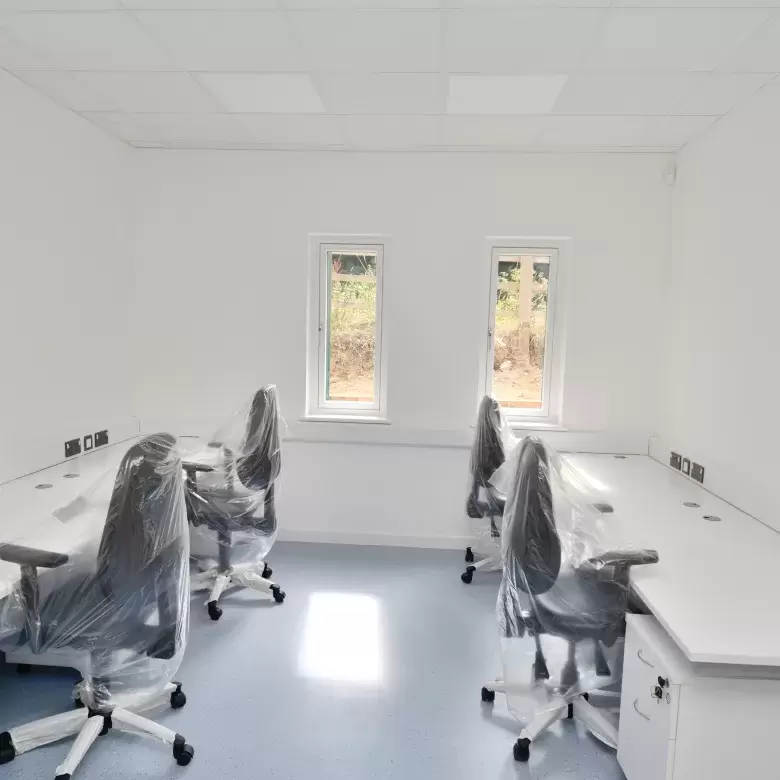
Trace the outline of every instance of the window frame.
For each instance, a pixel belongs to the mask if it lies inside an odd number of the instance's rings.
[[[358,422],[386,422],[386,380],[387,374],[383,300],[384,294],[384,273],[389,237],[380,235],[358,235],[310,234],[309,239],[309,303],[306,390],[306,419]],[[376,321],[374,359],[374,389],[372,402],[326,400],[325,393],[327,384],[328,340],[331,299],[330,291],[331,271],[327,256],[334,251],[349,254],[369,253],[376,254]]]
[[[550,257],[545,344],[545,356],[542,379],[542,404],[540,409],[518,409],[510,407],[502,407],[510,426],[520,428],[559,427],[562,423],[563,379],[565,341],[564,270],[568,263],[569,239],[529,237],[490,237],[485,240],[490,269],[486,332],[480,351],[480,366],[479,399],[492,392],[496,307],[498,288],[498,266],[501,256],[542,255]]]

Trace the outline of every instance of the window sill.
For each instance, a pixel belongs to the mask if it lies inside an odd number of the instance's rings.
[[[323,422],[346,423],[371,424],[389,425],[391,421],[384,417],[364,415],[315,414],[309,414],[299,418],[299,422],[312,422],[319,423]]]
[[[567,428],[557,423],[544,422],[531,420],[516,420],[508,419],[507,423],[512,430],[534,431],[548,431],[567,432]]]

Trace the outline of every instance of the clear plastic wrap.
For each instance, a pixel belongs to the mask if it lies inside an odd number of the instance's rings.
[[[469,464],[469,483],[466,501],[466,514],[470,520],[478,551],[489,555],[500,543],[501,521],[505,498],[504,492],[497,489],[490,481],[493,475],[504,464],[506,456],[515,448],[516,441],[496,398],[491,395],[485,395],[479,405]]]
[[[74,501],[54,514],[63,522],[78,524],[83,545],[68,557],[22,547],[0,547],[2,558],[20,565],[20,581],[0,611],[0,647],[15,654],[30,653],[45,663],[48,655],[75,667],[84,678],[75,691],[85,705],[103,711],[119,707],[133,707],[164,690],[178,668],[185,649],[189,622],[189,540],[181,459],[173,436],[161,433],[141,439],[126,452],[113,482],[107,473]]]
[[[249,578],[266,557],[276,539],[275,482],[281,470],[281,432],[284,422],[279,413],[277,389],[273,384],[263,387],[218,430],[207,445],[186,456],[188,514],[191,527],[191,552],[193,563],[199,571],[230,571],[235,578]]]
[[[497,603],[497,614],[502,640],[502,656],[508,706],[522,721],[544,709],[557,709],[584,693],[614,686],[620,679],[622,668],[622,640],[629,595],[629,567],[657,562],[657,552],[646,550],[610,549],[608,524],[613,516],[607,500],[579,477],[576,471],[536,437],[525,437],[494,480],[507,490],[502,537],[503,576]]]

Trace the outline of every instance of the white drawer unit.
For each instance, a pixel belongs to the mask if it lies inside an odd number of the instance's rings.
[[[675,741],[681,682],[691,675],[690,665],[653,617],[629,615],[627,621],[619,730],[618,759],[629,780],[673,780]]]
[[[618,760],[628,780],[731,780],[742,777],[752,780],[779,780],[780,761],[772,747],[780,730],[780,679],[756,679],[768,670],[742,667],[693,666],[654,617],[629,615],[627,621],[618,745]]]

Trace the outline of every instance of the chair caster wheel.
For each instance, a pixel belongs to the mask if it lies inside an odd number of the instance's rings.
[[[485,687],[482,687],[481,692],[481,698],[482,702],[489,703],[493,703],[495,700],[495,691],[490,690]]]
[[[207,608],[209,616],[213,621],[219,620],[223,613],[222,609],[218,606],[216,601],[211,601],[207,603]]]
[[[194,749],[191,745],[187,744],[182,736],[176,733],[173,746],[173,755],[179,766],[184,766],[188,765],[194,756]]]
[[[26,674],[30,673],[31,669],[31,665],[29,664],[21,663],[16,665],[16,670],[18,674]]]
[[[277,603],[281,603],[285,601],[286,593],[282,591],[279,585],[274,585],[271,589],[274,599]]]
[[[463,583],[469,584],[472,582],[474,570],[476,572],[476,568],[472,566],[467,567],[465,572],[461,575],[461,579]]]
[[[14,759],[16,754],[15,748],[9,732],[5,731],[0,734],[0,765],[3,764],[8,763]]]
[[[269,579],[272,577],[273,571],[271,567],[266,563],[264,563],[264,568],[261,576],[265,579]]]
[[[181,684],[177,684],[176,690],[171,693],[170,700],[171,707],[174,709],[178,709],[184,707],[187,701],[187,697],[181,689],[182,688]]]
[[[469,563],[473,563],[475,559],[473,552],[471,547],[467,547],[465,551],[465,562]]]
[[[513,756],[515,761],[522,762],[528,762],[530,755],[530,740],[526,738],[519,738],[513,747]]]

